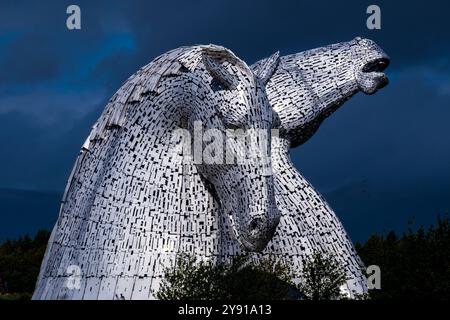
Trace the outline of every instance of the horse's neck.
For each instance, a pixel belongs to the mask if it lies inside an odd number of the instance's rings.
[[[120,143],[119,149],[122,154],[117,156],[118,159],[125,158],[126,168],[125,172],[132,175],[131,191],[127,196],[131,199],[130,205],[138,211],[142,209],[148,212],[141,215],[147,228],[153,236],[157,236],[163,239],[162,251],[171,254],[176,254],[181,252],[194,255],[201,258],[212,259],[229,255],[229,249],[238,250],[235,241],[232,239],[227,220],[222,213],[220,205],[213,195],[212,191],[201,177],[193,163],[185,161],[180,145],[169,142],[172,130],[178,126],[172,124],[159,132],[160,136],[153,134],[159,131],[152,127],[148,129],[149,134],[136,134],[132,139],[128,133]]]
[[[346,266],[346,270],[349,276],[363,287],[364,277],[361,273],[360,267],[361,263],[345,230],[334,212],[319,193],[312,186],[296,169],[291,162],[289,155],[290,141],[275,136],[272,140],[272,158],[275,175],[275,189],[277,204],[282,213],[282,217],[273,241],[276,252],[284,252],[292,254],[297,251],[300,258],[296,262],[301,269],[303,258],[312,252],[317,250],[334,255]],[[291,241],[287,245],[284,239],[288,233]],[[298,242],[302,244],[299,252]]]
[[[314,227],[316,221],[310,220],[307,217],[316,216],[321,212],[328,217],[333,217],[333,226],[328,227],[335,228],[334,223],[339,223],[332,210],[321,195],[294,166],[290,158],[289,152],[290,148],[290,141],[284,138],[274,137],[272,140],[272,157],[275,176],[275,186],[278,205],[282,211],[289,212],[290,215],[295,214],[300,216],[295,219],[304,220],[304,224],[299,227],[303,228],[308,225]]]

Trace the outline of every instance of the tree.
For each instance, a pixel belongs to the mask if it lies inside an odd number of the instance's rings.
[[[174,268],[166,270],[164,279],[159,290],[156,294],[157,299],[168,300],[222,300],[231,299],[235,300],[248,299],[265,299],[276,300],[287,299],[295,297],[295,288],[291,280],[292,276],[290,268],[285,264],[270,258],[264,259],[259,263],[252,262],[248,256],[234,257],[230,262],[215,264],[203,261],[198,261],[193,257],[182,255],[177,260]]]
[[[431,226],[427,229],[421,226],[414,231],[411,226],[399,239],[392,230],[386,236],[380,235],[373,235],[363,244],[359,244],[355,246],[358,253],[366,265],[379,265],[381,272],[381,290],[369,290],[371,299],[407,299],[411,300],[426,299],[450,300],[450,224],[448,215],[443,218],[438,216],[436,226]]]
[[[307,299],[314,300],[334,300],[342,298],[340,286],[344,284],[347,279],[343,267],[332,256],[326,255],[320,252],[316,251],[308,259],[301,273],[300,277],[301,281],[298,286],[299,290],[305,295]]]
[[[39,231],[33,239],[27,236],[21,237],[17,240],[12,241],[8,240],[0,245],[0,273],[7,288],[7,292],[18,293],[23,293],[30,296],[34,289],[34,288],[48,240],[49,236],[49,232],[45,231]]]
[[[7,291],[7,289],[5,281],[3,280],[4,278],[0,272],[0,295],[6,293]]]
[[[262,299],[271,300],[294,299],[310,299],[314,300],[337,299],[341,298],[340,286],[346,282],[345,272],[339,263],[329,256],[316,252],[308,260],[301,274],[302,282],[296,287],[293,282],[294,277],[290,265],[276,260],[271,257],[261,260],[257,263],[250,260],[248,256],[236,256],[229,263],[215,264],[210,262],[198,261],[193,257],[185,256],[180,256],[177,260],[174,268],[166,270],[165,277],[156,295],[157,299],[170,300],[219,300]]]

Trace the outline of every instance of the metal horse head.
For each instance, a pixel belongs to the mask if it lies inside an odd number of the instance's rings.
[[[278,66],[268,82],[266,88],[270,103],[279,116],[281,123],[281,134],[290,140],[293,147],[303,144],[316,132],[322,122],[357,92],[361,91],[366,94],[372,94],[387,85],[388,80],[383,71],[389,65],[389,57],[380,47],[371,40],[358,37],[350,41],[335,44],[281,57]],[[253,64],[251,68],[257,72],[271,57]]]
[[[194,138],[198,137],[195,124],[201,124],[204,133],[202,141],[194,141],[193,155],[197,170],[212,189],[215,196],[222,207],[223,213],[227,215],[236,239],[249,251],[262,251],[272,237],[280,217],[275,201],[270,153],[271,145],[271,130],[277,121],[266,96],[264,85],[274,69],[272,64],[266,64],[256,76],[246,64],[227,49],[211,45],[200,48],[200,61],[193,67],[188,66],[192,71],[186,75],[194,84],[185,89],[184,105],[187,106],[183,110],[189,131]],[[256,144],[262,153],[248,158]]]

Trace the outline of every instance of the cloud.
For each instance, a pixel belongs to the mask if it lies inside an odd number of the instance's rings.
[[[7,46],[7,50],[0,62],[0,83],[30,83],[41,81],[46,81],[57,77],[59,73],[58,66],[59,68],[60,58],[55,51],[51,49],[51,44],[46,37],[34,36],[20,36],[10,42]]]
[[[13,111],[6,113],[0,113],[0,145],[2,149],[2,155],[0,159],[0,187],[16,188],[20,189],[55,190],[59,192],[63,189],[73,164],[82,144],[89,133],[92,125],[103,109],[99,106],[77,119],[66,118],[61,121],[43,124],[36,120],[35,114]]]
[[[47,127],[51,128],[60,123],[62,128],[67,128],[67,125],[79,119],[106,102],[109,97],[104,90],[98,88],[90,89],[85,88],[81,89],[77,89],[54,87],[49,87],[45,85],[37,85],[18,88],[13,88],[10,90],[6,90],[7,94],[0,95],[0,115],[4,115],[12,112],[32,117],[34,122],[43,129]]]
[[[440,88],[430,82],[430,78],[440,79],[440,71],[419,66],[409,68],[396,73],[389,86],[372,96],[366,96],[360,93],[349,101],[326,121],[315,136],[307,143],[292,152],[297,166],[319,189],[330,190],[355,181],[372,180],[380,184],[394,184],[398,185],[419,184],[425,181],[435,181],[450,180],[450,139],[450,128],[447,124],[450,114],[450,96],[440,94]]]

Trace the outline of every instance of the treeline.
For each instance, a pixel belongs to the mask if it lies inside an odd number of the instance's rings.
[[[363,244],[356,243],[356,248],[361,258],[367,266],[372,265],[379,265],[381,272],[381,290],[370,290],[370,299],[435,299],[446,300],[450,298],[450,225],[449,216],[437,219],[435,225],[428,228],[409,229],[399,237],[393,231],[385,235],[373,235]],[[13,241],[7,240],[0,245],[0,298],[5,298],[7,293],[23,298],[28,298],[32,295],[49,236],[49,231],[39,231],[34,238],[25,236]],[[253,283],[248,279],[262,279],[264,286],[246,286],[245,290],[236,286],[229,290],[243,295],[253,295],[269,297],[275,296],[287,288],[290,296],[296,296],[286,278],[286,273],[279,267],[274,274],[270,273],[268,277],[262,273],[269,267],[263,265],[244,268],[237,273],[233,273],[233,268],[224,269],[217,279],[225,281],[230,286],[240,282],[240,277],[247,277],[245,283]],[[173,274],[173,283],[186,281],[182,277],[176,278],[181,274],[186,274],[189,270]],[[270,292],[265,296],[263,292],[250,292],[254,287],[260,290],[266,286]],[[275,275],[289,286],[279,287],[280,282],[272,276]],[[195,282],[196,277],[188,277],[189,282]]]
[[[33,292],[49,237],[49,231],[39,231],[34,237],[24,236],[16,240],[7,240],[0,245],[0,294],[14,294],[15,297],[25,298],[29,298]]]
[[[435,225],[426,229],[421,227],[416,230],[410,229],[399,237],[392,231],[385,235],[373,235],[363,244],[356,243],[356,250],[366,265],[379,265],[381,272],[381,290],[370,290],[370,298],[375,299],[406,299],[410,300],[423,299],[435,299],[446,300],[450,299],[450,229],[449,216],[437,218]]]

